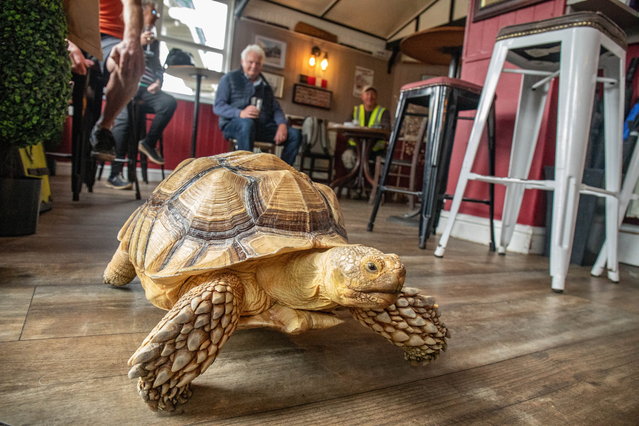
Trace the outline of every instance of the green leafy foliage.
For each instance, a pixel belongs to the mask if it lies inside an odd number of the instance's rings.
[[[66,114],[68,100],[70,96],[70,66],[66,44],[67,27],[63,9],[62,0],[20,0],[3,2],[0,14],[0,148],[29,146],[56,137],[61,130]]]

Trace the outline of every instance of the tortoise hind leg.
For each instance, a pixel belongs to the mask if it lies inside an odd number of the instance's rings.
[[[126,285],[134,279],[136,275],[135,269],[130,260],[129,254],[119,247],[116,251],[106,268],[103,275],[104,284],[119,286]]]
[[[372,329],[395,345],[404,350],[404,358],[414,365],[425,365],[437,358],[441,351],[446,350],[447,343],[446,338],[451,337],[445,325],[440,319],[438,307],[433,298],[419,294],[419,290],[414,288],[404,288],[398,297],[395,303],[384,309],[350,309],[353,316],[364,326]]]
[[[213,362],[225,342],[235,329],[238,323],[242,305],[243,293],[240,281],[236,276],[228,274],[221,275],[207,274],[193,277],[185,285],[194,287],[190,291],[183,295],[146,338],[129,360],[130,369],[129,378],[133,379],[138,377],[138,392],[152,410],[173,411],[178,404],[185,403],[191,395],[190,382],[205,371]]]

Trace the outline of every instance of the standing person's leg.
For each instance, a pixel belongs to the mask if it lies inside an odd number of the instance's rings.
[[[302,140],[301,133],[298,129],[287,127],[287,140],[283,143],[282,160],[292,166],[294,165]],[[255,137],[259,140],[264,141],[269,141],[273,142],[278,126],[274,123],[260,124],[257,129]]]
[[[247,118],[234,118],[223,127],[223,134],[226,139],[235,139],[237,144],[237,149],[240,150],[253,151],[256,127],[255,120]]]
[[[112,123],[107,123],[108,127],[103,125],[104,110],[91,130],[90,137],[90,143],[92,147],[91,155],[98,160],[105,161],[113,161],[115,158],[115,150],[114,152],[115,141],[111,129]],[[100,70],[102,74],[103,85],[106,86],[110,79],[110,73],[106,64],[114,46],[120,42],[120,39],[112,36],[102,35],[101,40],[101,44],[103,56],[103,60],[99,62]]]
[[[113,151],[115,143],[111,130],[117,116],[135,94],[144,68],[142,55],[139,59],[141,64],[131,63],[129,69],[121,69],[120,65],[116,62],[118,49],[117,47],[121,40],[115,37],[103,35],[101,41],[103,50],[104,62],[100,64],[108,81],[106,85],[104,107],[100,118],[91,132],[90,141],[94,149],[92,155],[99,159],[112,160],[114,156]]]
[[[173,115],[177,105],[175,98],[161,91],[154,94],[145,90],[139,94],[140,98],[143,102],[143,112],[153,112],[155,115],[150,128],[145,138],[139,142],[138,148],[149,157],[149,159],[157,164],[164,164],[164,160],[156,148],[157,142],[161,136],[163,131],[170,121]]]
[[[128,150],[129,122],[129,117],[127,108],[124,108],[116,118],[112,129],[112,133],[115,144],[115,151],[116,159],[121,160],[125,160]],[[106,186],[116,189],[130,189],[133,185],[125,179],[122,175],[124,161],[111,161],[111,171]]]

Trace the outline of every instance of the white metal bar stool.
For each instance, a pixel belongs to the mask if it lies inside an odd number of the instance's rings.
[[[562,292],[569,264],[580,192],[606,197],[606,223],[608,278],[618,282],[617,244],[618,230],[618,195],[620,186],[626,37],[624,31],[601,13],[583,12],[531,23],[505,27],[498,34],[478,108],[477,118],[473,125],[452,204],[449,218],[435,253],[439,258],[444,254],[468,181],[473,180],[503,184],[507,186],[502,217],[502,228],[499,251],[503,254],[512,237],[525,189],[554,190],[550,252],[550,270],[553,291]],[[512,143],[509,171],[507,178],[481,175],[471,172],[475,156],[502,70],[522,74],[521,91]],[[555,172],[555,180],[532,180],[528,179],[551,79],[559,77]],[[582,182],[595,91],[598,82],[604,83],[605,189],[586,186]],[[515,69],[503,69],[506,61],[520,67]],[[598,77],[598,69],[603,69],[603,77]]]
[[[619,209],[618,224],[621,225],[630,201],[637,199],[637,195],[633,193],[639,179],[639,147],[636,142],[630,162],[623,183],[619,197],[620,208]],[[607,249],[608,241],[605,241],[591,270],[591,274],[594,276],[599,276],[602,274],[607,262]]]

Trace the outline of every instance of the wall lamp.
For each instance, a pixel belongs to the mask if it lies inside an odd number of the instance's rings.
[[[320,67],[323,72],[328,68],[328,56],[327,52],[322,52],[318,46],[313,46],[311,50],[311,54],[310,54],[308,63],[310,67],[314,67],[319,62]],[[320,57],[322,58],[320,61]]]

